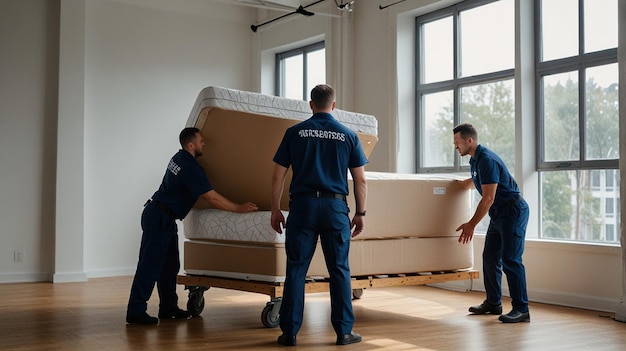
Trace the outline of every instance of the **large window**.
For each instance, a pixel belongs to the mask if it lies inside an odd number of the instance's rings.
[[[466,1],[454,6],[416,18],[418,68],[416,97],[417,105],[417,172],[469,172],[469,156],[461,158],[453,147],[453,126],[462,123],[471,123],[477,128],[480,143],[493,150],[502,157],[510,171],[514,172],[515,152],[515,105],[514,95],[515,33],[514,0],[483,1]],[[487,218],[476,228],[479,232],[486,230]],[[476,204],[481,198],[475,190],[471,200]]]
[[[539,147],[537,156],[541,193],[541,238],[610,243],[619,243],[619,174],[618,168],[619,150],[617,36],[617,0],[535,0],[538,15],[536,19],[536,53],[537,111],[539,131],[537,138]]]
[[[324,41],[311,45],[276,54],[276,95],[289,98],[303,100],[308,100],[310,92],[315,85],[325,83],[326,79],[326,71],[325,50]]]
[[[418,36],[417,55],[420,59],[417,80],[418,135],[417,172],[467,171],[469,158],[461,159],[455,151],[452,142],[452,128],[459,123],[473,123],[478,130],[480,143],[492,149],[501,155],[509,168],[513,172],[514,158],[514,74],[515,52],[514,19],[514,0],[484,1],[469,1],[417,18],[416,25]]]
[[[617,39],[618,31],[617,0],[534,0],[534,20],[535,92],[536,116],[525,115],[521,118],[536,118],[536,158],[539,183],[539,203],[532,209],[533,216],[539,216],[540,231],[528,236],[546,239],[616,244],[620,242],[619,140]],[[417,45],[416,124],[417,172],[464,172],[468,170],[468,157],[460,158],[451,145],[453,125],[465,122],[475,124],[479,134],[479,142],[500,155],[512,174],[515,168],[515,150],[525,150],[524,145],[515,145],[515,0],[467,0],[456,5],[416,18]],[[486,218],[477,230],[485,229]],[[474,192],[474,204],[480,197]]]

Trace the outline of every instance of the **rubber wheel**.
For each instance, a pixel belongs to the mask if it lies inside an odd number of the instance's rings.
[[[195,317],[196,316],[200,315],[204,308],[205,302],[204,298],[202,293],[191,293],[188,298],[187,309],[190,314]]]
[[[352,294],[354,299],[360,299],[363,295],[364,291],[365,290],[361,288],[359,289],[354,289],[352,290]]]
[[[275,328],[279,325],[280,319],[279,314],[278,316],[277,314],[275,318],[272,318],[272,313],[271,313],[274,306],[274,304],[273,303],[269,303],[263,308],[262,312],[261,319],[263,325],[268,328]]]

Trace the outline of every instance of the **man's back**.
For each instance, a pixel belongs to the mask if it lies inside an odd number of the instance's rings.
[[[355,133],[340,123],[329,113],[316,113],[311,118],[288,129],[276,155],[274,161],[286,167],[293,166],[293,176],[289,192],[293,194],[315,191],[323,191],[344,194],[348,194],[347,176],[347,168],[360,166],[367,162],[362,151],[358,137]]]

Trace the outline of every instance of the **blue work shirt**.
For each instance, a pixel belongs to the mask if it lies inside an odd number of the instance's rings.
[[[213,189],[203,169],[194,157],[187,151],[181,149],[171,158],[159,189],[153,194],[152,199],[160,202],[169,208],[174,214],[175,218],[182,219],[186,216],[198,198],[203,194]]]
[[[293,175],[290,187],[290,194],[304,193],[318,191],[348,195],[347,169],[363,166],[368,162],[356,133],[340,123],[329,113],[316,113],[310,118],[287,129],[280,145],[273,159],[278,165],[288,168],[292,165]]]
[[[520,196],[520,191],[516,182],[509,172],[506,166],[500,157],[488,148],[478,145],[474,157],[470,158],[470,169],[473,182],[478,192],[482,195],[482,184],[498,184],[496,191],[493,207],[497,208]]]

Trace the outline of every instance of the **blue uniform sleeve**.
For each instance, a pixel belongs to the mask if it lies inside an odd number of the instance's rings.
[[[290,137],[292,133],[292,128],[289,128],[285,133],[281,142],[277,150],[273,159],[274,162],[284,167],[289,168],[292,164],[290,156],[289,147],[289,143]]]
[[[348,168],[354,168],[363,166],[368,163],[368,161],[361,146],[358,136],[355,133],[353,136],[353,147],[350,156]]]
[[[487,157],[483,157],[477,164],[478,171],[480,175],[480,180],[481,184],[498,184],[500,181],[500,174],[497,163],[492,159]]]
[[[213,188],[206,176],[206,175],[203,169],[200,165],[196,164],[195,167],[188,167],[190,168],[185,170],[189,172],[184,176],[186,185],[194,198],[196,199],[205,193],[213,189]]]

